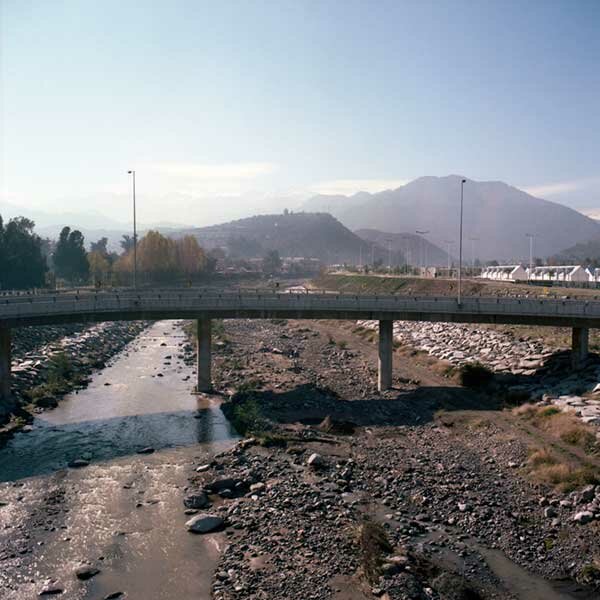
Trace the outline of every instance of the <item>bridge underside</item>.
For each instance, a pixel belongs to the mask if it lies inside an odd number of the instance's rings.
[[[195,319],[197,324],[197,373],[196,392],[208,392],[212,390],[211,367],[211,318],[255,318],[318,319],[379,320],[378,372],[378,387],[381,392],[392,387],[393,373],[393,320],[417,320],[451,322],[473,322],[473,315],[465,315],[464,320],[459,317],[449,319],[447,314],[441,315],[427,314],[426,318],[414,313],[394,313],[391,319],[389,313],[383,314],[376,312],[344,313],[324,311],[312,312],[309,317],[307,312],[281,311],[212,311],[199,316],[197,311],[187,313],[179,311],[170,315],[161,310],[160,314],[151,312],[141,312],[137,314],[111,314],[107,320],[158,320],[167,318],[180,319]],[[0,419],[14,409],[14,400],[11,394],[10,378],[11,372],[11,341],[10,328],[2,324],[0,328]],[[572,318],[569,323],[572,328],[572,364],[574,369],[581,368],[587,358],[589,331],[588,327],[574,326]],[[514,324],[519,321],[513,316],[505,318],[501,315],[484,319],[477,315],[479,323],[509,323]],[[66,316],[59,322],[103,321],[99,314],[89,314],[86,319],[79,314],[76,319]],[[557,318],[547,322],[537,322],[538,325],[560,326]],[[39,325],[43,323],[31,319],[28,325]],[[531,324],[531,321],[524,318],[522,324]]]

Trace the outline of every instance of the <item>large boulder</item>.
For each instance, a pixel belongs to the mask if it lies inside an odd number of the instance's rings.
[[[207,513],[201,513],[193,517],[186,522],[186,526],[189,532],[200,534],[208,533],[222,529],[224,525],[224,521],[221,517]]]

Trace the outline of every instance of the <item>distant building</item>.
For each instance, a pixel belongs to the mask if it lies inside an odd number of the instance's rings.
[[[590,271],[579,265],[566,265],[564,266],[551,266],[533,267],[528,273],[530,280],[535,281],[578,282],[588,282],[591,280]]]
[[[525,281],[529,278],[527,272],[522,265],[503,265],[499,266],[495,266],[485,267],[480,276],[487,279],[516,282],[517,281]]]
[[[282,271],[287,273],[310,274],[317,274],[321,268],[322,264],[318,258],[296,257],[284,257],[282,260]]]

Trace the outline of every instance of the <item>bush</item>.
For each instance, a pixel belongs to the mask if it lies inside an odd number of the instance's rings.
[[[489,368],[478,362],[468,363],[459,368],[459,380],[461,385],[465,387],[474,388],[482,387],[488,384],[493,380],[494,374]]]
[[[358,541],[360,548],[362,569],[366,578],[370,583],[374,583],[378,579],[383,561],[383,555],[392,551],[393,549],[388,539],[384,528],[378,523],[370,521],[366,521],[359,527],[358,534]]]
[[[242,435],[250,433],[262,432],[266,426],[266,420],[262,415],[259,405],[255,399],[249,398],[233,408],[231,422],[237,432]]]

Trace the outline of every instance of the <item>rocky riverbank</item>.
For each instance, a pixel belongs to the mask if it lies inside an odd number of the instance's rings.
[[[600,581],[600,566],[595,563],[600,522],[600,486],[582,484],[573,491],[535,479],[530,456],[543,433],[528,436],[519,415],[498,409],[497,401],[483,392],[470,391],[453,385],[420,354],[395,359],[394,390],[378,395],[375,385],[375,344],[335,323],[227,322],[215,355],[215,378],[226,388],[240,389],[223,407],[236,424],[262,432],[206,464],[195,463],[184,501],[190,531],[213,537],[212,529],[223,529],[227,542],[214,575],[212,593],[218,600],[290,598],[356,600],[371,598],[401,599],[484,598],[566,599],[595,597]],[[559,439],[555,445],[568,449]]]
[[[576,413],[585,422],[600,426],[600,358],[592,354],[580,370],[572,372],[569,349],[555,349],[532,337],[517,337],[511,333],[479,328],[469,325],[446,323],[401,322],[395,321],[394,326],[394,337],[397,342],[458,366],[473,362],[480,362],[499,375],[503,375],[508,393],[519,396],[522,400],[542,401]],[[376,321],[359,321],[358,326],[374,330],[378,327]]]
[[[85,387],[94,369],[101,369],[106,365],[107,361],[119,352],[147,326],[148,322],[110,322],[88,326],[76,325],[63,327],[24,328],[16,329],[13,335],[14,350],[12,366],[12,392],[21,407],[34,412],[38,412],[56,406],[60,397],[73,390]]]

